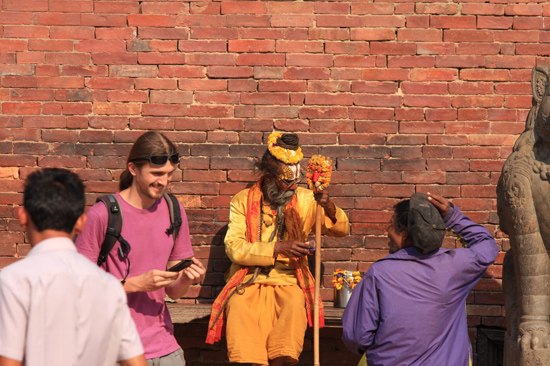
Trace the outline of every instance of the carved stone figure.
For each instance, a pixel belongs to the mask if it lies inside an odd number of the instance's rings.
[[[503,279],[507,330],[505,339],[504,366],[523,366],[550,365],[550,256],[550,82],[550,67],[534,67],[532,74],[533,105],[528,115],[525,130],[516,141],[513,151],[504,165],[497,189],[497,203],[501,229],[509,236],[511,248],[505,256]]]

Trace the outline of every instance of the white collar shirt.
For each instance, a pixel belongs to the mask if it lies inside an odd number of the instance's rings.
[[[127,305],[126,294],[117,279],[77,252],[71,239],[58,237],[42,241],[33,247],[27,257],[3,269],[0,273],[0,355],[20,361],[25,365],[34,366],[113,366],[117,361],[129,359],[143,354],[143,348]]]

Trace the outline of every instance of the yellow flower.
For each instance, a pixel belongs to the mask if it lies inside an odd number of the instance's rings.
[[[337,290],[341,290],[343,286],[342,284],[338,283],[337,283],[335,287]]]
[[[360,272],[358,271],[353,272],[352,274],[354,277],[359,276],[360,276]]]
[[[300,147],[296,150],[292,150],[286,149],[276,144],[278,138],[282,136],[280,132],[274,131],[268,138],[268,149],[271,154],[278,160],[286,164],[290,165],[294,165],[299,163],[303,159],[303,155],[302,151]]]
[[[361,281],[361,277],[359,276],[355,276],[354,279],[355,282],[358,283]]]
[[[330,182],[330,178],[332,173],[332,161],[324,156],[319,155],[315,155],[311,157],[308,163],[307,170],[307,175],[306,173],[308,187],[316,193],[320,192],[327,188]],[[313,180],[314,172],[321,173],[317,180],[317,186]]]

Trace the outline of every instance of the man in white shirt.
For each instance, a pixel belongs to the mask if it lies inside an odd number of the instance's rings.
[[[76,251],[72,238],[83,229],[86,220],[85,209],[84,186],[78,175],[63,169],[44,169],[33,173],[27,178],[23,198],[23,206],[19,210],[20,223],[26,230],[27,238],[32,248],[27,257],[0,271],[0,366],[71,366],[75,365],[98,366],[113,366],[117,361],[124,366],[147,366],[138,334],[127,307],[125,292],[116,278],[102,270]]]

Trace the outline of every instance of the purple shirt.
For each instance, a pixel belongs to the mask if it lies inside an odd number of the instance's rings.
[[[166,270],[167,262],[192,257],[193,253],[190,241],[187,217],[181,204],[182,225],[174,247],[173,237],[164,233],[170,225],[169,210],[165,198],[158,199],[149,209],[139,209],[127,203],[120,195],[116,193],[123,215],[123,226],[121,232],[122,237],[128,241],[131,247],[129,255],[130,263],[130,272],[128,277],[138,276],[153,269]],[[159,357],[173,352],[179,348],[173,334],[173,327],[168,309],[165,304],[165,290],[164,288],[151,292],[138,292],[128,294],[128,305],[140,335],[145,351],[145,355],[147,359]],[[75,243],[79,252],[96,263],[101,245],[104,239],[108,221],[107,210],[103,202],[98,202],[87,211],[88,219],[83,232],[78,237]],[[128,262],[120,260],[117,252],[120,244],[117,242],[102,267],[120,279],[125,278]]]
[[[446,227],[460,234],[467,243],[468,248],[452,249],[441,248],[430,254],[422,254],[414,247],[403,249],[374,263],[354,291],[342,317],[343,329],[343,340],[347,348],[357,354],[367,353],[367,365],[372,366],[421,365],[469,365],[469,341],[465,308],[465,301],[470,291],[496,258],[498,249],[494,239],[484,227],[473,222],[455,207],[445,217]]]

